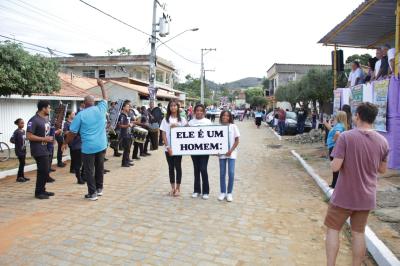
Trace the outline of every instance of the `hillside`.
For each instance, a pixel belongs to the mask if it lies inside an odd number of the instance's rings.
[[[227,83],[221,84],[222,88],[232,89],[243,88],[255,87],[262,86],[262,83],[263,79],[261,78],[252,77],[248,77],[239,80]]]
[[[220,90],[225,88],[230,89],[237,89],[242,88],[257,87],[262,86],[262,78],[251,77],[247,77],[236,81],[220,84],[214,82],[209,80],[206,80],[206,86],[211,90]]]

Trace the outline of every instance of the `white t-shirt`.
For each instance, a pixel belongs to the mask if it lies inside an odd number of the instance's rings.
[[[161,124],[160,126],[160,130],[166,132],[167,146],[171,146],[170,135],[171,128],[171,124],[175,124],[178,126],[186,126],[187,124],[187,122],[185,118],[181,117],[181,121],[178,121],[178,119],[174,117],[170,117],[169,120],[169,124],[166,119],[166,118],[163,119]],[[165,146],[165,151],[167,151],[167,149]]]
[[[348,81],[350,81],[350,86],[354,86],[362,83],[363,81],[364,76],[363,72],[361,68],[357,68],[355,71],[351,71],[350,75],[349,76]],[[356,85],[356,81],[358,77],[359,79],[359,81]]]
[[[375,78],[378,74],[380,69],[381,64],[381,60],[378,60],[375,64],[375,68],[374,73],[375,71]]]
[[[391,66],[390,61],[391,59],[392,61],[395,57],[396,52],[395,48],[392,48],[388,50],[388,58],[389,66],[392,72],[394,71]]]
[[[199,120],[195,118],[194,118],[188,122],[189,126],[205,126],[214,124],[209,120],[210,119],[204,118]]]
[[[234,124],[230,124],[229,127],[229,148],[230,148],[234,145],[236,137],[240,137],[240,133],[238,127]],[[227,158],[232,159],[236,159],[237,157],[237,148],[234,148],[236,149],[232,152],[230,157],[228,157],[225,155],[220,155],[219,158],[221,159],[225,159]]]

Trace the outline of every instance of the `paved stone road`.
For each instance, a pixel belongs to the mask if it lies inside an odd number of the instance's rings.
[[[321,194],[315,185],[286,150],[269,148],[277,140],[266,128],[256,129],[253,123],[243,122],[238,124],[242,134],[236,172],[237,176],[234,191],[234,203],[218,202],[217,198],[219,187],[217,157],[212,157],[209,164],[211,195],[208,201],[191,198],[193,183],[191,159],[186,157],[183,162],[183,180],[182,195],[179,199],[167,197],[169,186],[166,161],[162,152],[153,152],[152,156],[137,162],[133,168],[120,168],[120,159],[111,158],[105,165],[113,171],[105,176],[104,196],[96,202],[87,202],[82,197],[87,187],[77,185],[72,175],[68,174],[66,168],[57,170],[54,175],[56,182],[48,185],[48,190],[57,193],[53,199],[40,201],[33,198],[33,181],[24,184],[16,183],[13,177],[0,181],[0,265],[222,265],[325,265],[323,220],[326,207]],[[349,265],[351,257],[348,240],[343,236],[338,265]],[[36,173],[29,173],[30,178]]]

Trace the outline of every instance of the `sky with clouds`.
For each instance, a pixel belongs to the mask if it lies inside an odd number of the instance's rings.
[[[274,63],[330,64],[330,52],[333,47],[325,47],[317,43],[321,38],[355,9],[364,0],[281,0],[277,1],[267,0],[248,0],[244,1],[212,0],[159,0],[166,5],[166,12],[172,17],[170,35],[162,39],[164,41],[188,29],[199,28],[198,32],[187,32],[167,43],[175,52],[162,45],[158,50],[158,55],[173,62],[182,80],[187,73],[198,78],[200,71],[200,48],[216,48],[217,52],[211,52],[205,56],[205,68],[216,71],[207,73],[207,78],[220,83],[227,82],[250,76],[259,77],[266,76],[267,69]],[[37,44],[67,53],[85,52],[94,55],[105,55],[105,51],[111,48],[127,47],[135,54],[146,54],[150,53],[149,36],[134,30],[92,9],[78,0],[37,0],[33,1],[23,0],[0,0],[0,34],[20,40]],[[151,30],[153,0],[84,0],[92,5],[150,34]],[[345,57],[355,53],[374,52],[369,50],[344,49]],[[160,7],[157,16],[162,15]]]

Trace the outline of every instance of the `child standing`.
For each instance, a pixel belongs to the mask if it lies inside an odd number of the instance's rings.
[[[24,120],[20,118],[19,118],[13,123],[19,127],[14,131],[12,138],[13,141],[11,142],[15,144],[15,153],[18,158],[19,162],[19,167],[16,181],[19,182],[25,182],[31,180],[28,178],[24,177],[24,169],[26,157],[26,134],[24,128]]]
[[[225,154],[219,156],[220,174],[220,189],[221,193],[218,199],[221,201],[225,199],[229,202],[233,201],[232,191],[233,191],[234,176],[235,162],[237,157],[237,153],[236,149],[239,143],[240,132],[237,127],[234,123],[233,118],[231,112],[225,110],[221,112],[220,119],[220,124],[229,126],[229,151]],[[226,184],[225,180],[226,174],[226,165],[228,162],[228,173],[229,179],[228,184],[228,188],[226,191]]]
[[[171,188],[169,195],[176,197],[180,195],[180,188],[182,176],[182,168],[181,166],[182,156],[172,154],[171,143],[170,136],[171,128],[181,126],[187,126],[187,120],[177,112],[181,109],[178,100],[172,99],[168,104],[166,117],[162,121],[160,128],[162,135],[163,142],[165,143],[165,151],[166,159],[168,164],[169,172],[169,176]],[[175,170],[176,172],[176,179],[175,176]]]

